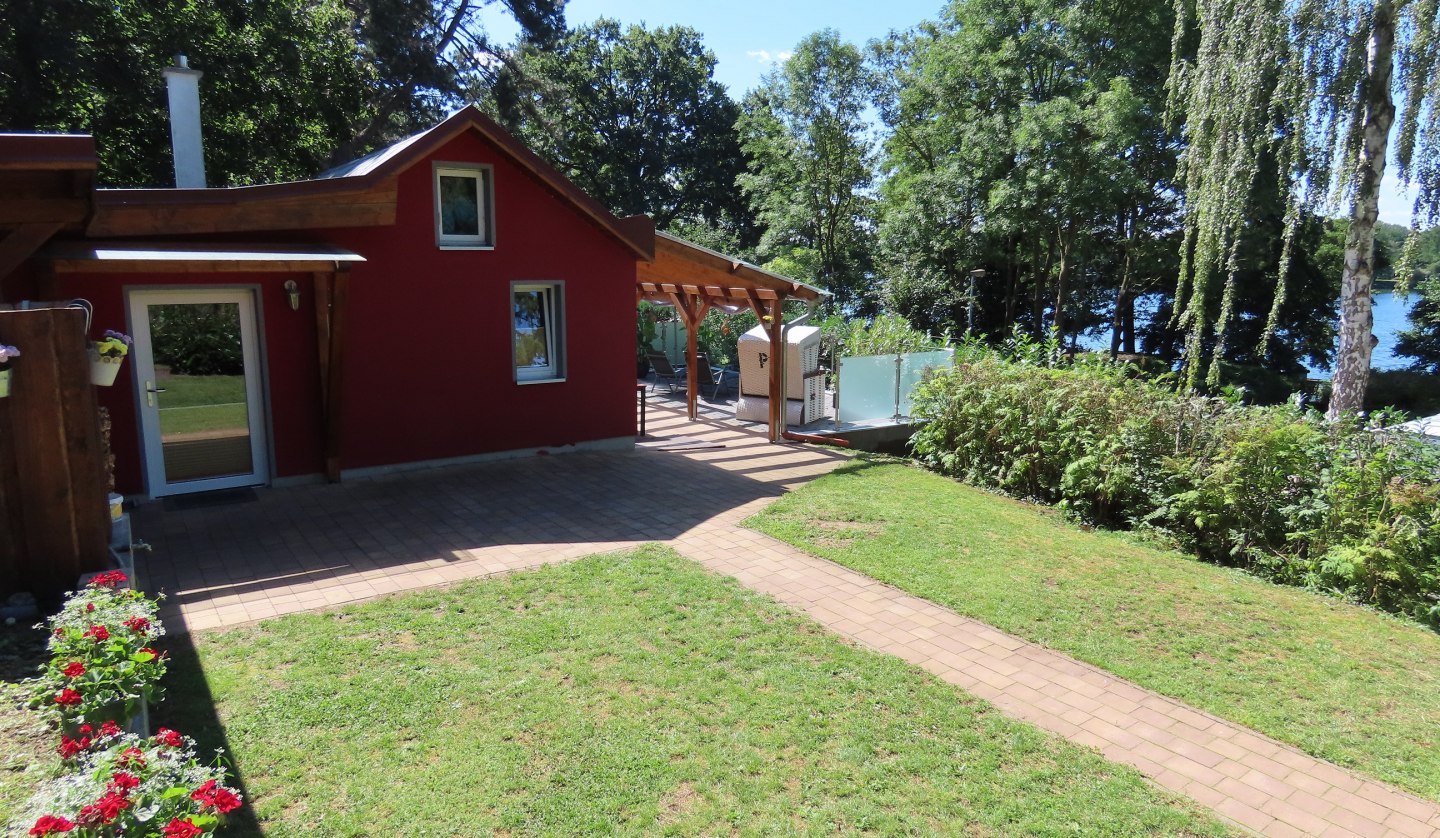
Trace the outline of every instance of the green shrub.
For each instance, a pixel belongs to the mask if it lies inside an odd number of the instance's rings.
[[[915,456],[932,468],[975,484],[1057,505],[1082,521],[1105,526],[1158,528],[1204,559],[1245,567],[1279,581],[1328,589],[1440,625],[1440,448],[1374,433],[1358,421],[1328,423],[1318,414],[1288,406],[1248,407],[1238,401],[1185,395],[1129,376],[1123,367],[1091,361],[1064,368],[1049,366],[1052,356],[1039,345],[1021,347],[1012,360],[995,353],[967,351],[953,368],[938,371],[916,390],[916,415],[926,423],[913,439]]]

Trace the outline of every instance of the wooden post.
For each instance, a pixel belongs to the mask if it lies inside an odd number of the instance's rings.
[[[91,382],[84,313],[77,309],[58,308],[0,312],[0,342],[19,346],[23,354],[12,362],[11,395],[0,401],[0,523],[10,531],[0,539],[0,588],[7,592],[28,590],[47,601],[74,587],[80,574],[104,569],[108,563],[109,524],[105,470],[95,394]]]
[[[343,425],[343,393],[345,350],[348,321],[348,306],[350,279],[348,268],[339,266],[333,276],[333,292],[331,302],[329,358],[329,377],[327,389],[326,435],[325,454],[327,479],[333,482],[339,482],[341,478]]]
[[[687,409],[688,419],[692,421],[696,420],[698,415],[697,395],[698,385],[697,355],[698,351],[698,339],[696,326],[687,310],[686,314],[687,340],[686,352],[687,374]]]
[[[343,428],[341,402],[344,334],[348,304],[349,276],[345,269],[313,273],[318,361],[320,374],[320,394],[323,434],[322,447],[326,477],[331,482],[339,482],[341,478],[341,435]]]
[[[778,442],[786,427],[786,395],[782,378],[783,353],[786,348],[783,343],[783,301],[779,299],[769,301],[768,305],[770,321],[765,325],[770,338],[769,395],[769,441],[773,443]]]

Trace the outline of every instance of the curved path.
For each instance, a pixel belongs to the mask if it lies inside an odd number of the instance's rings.
[[[153,503],[136,512],[136,534],[153,542],[156,553],[140,561],[143,586],[169,594],[163,614],[171,631],[201,630],[371,598],[383,594],[528,568],[652,541],[663,541],[697,562],[805,612],[828,628],[865,646],[897,655],[992,703],[1004,713],[1101,751],[1107,758],[1134,766],[1165,789],[1189,796],[1238,826],[1269,836],[1440,836],[1440,807],[1006,633],[739,526],[739,522],[790,489],[831,470],[844,455],[823,448],[768,445],[754,432],[718,419],[689,424],[678,410],[651,405],[652,441],[632,454],[578,454],[396,473],[333,485],[264,490],[252,502],[170,513]]]

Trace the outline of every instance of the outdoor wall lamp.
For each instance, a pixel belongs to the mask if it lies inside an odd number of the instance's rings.
[[[300,305],[300,293],[298,283],[292,279],[286,281],[283,286],[288,298],[290,307],[297,312]]]

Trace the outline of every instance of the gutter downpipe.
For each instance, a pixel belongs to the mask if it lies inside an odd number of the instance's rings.
[[[815,314],[819,304],[819,300],[809,300],[807,312],[782,326],[782,349],[780,356],[782,405],[779,411],[779,427],[772,429],[772,438],[777,440],[783,438],[797,441],[814,442],[818,439],[811,435],[789,433],[787,420],[788,408],[788,336],[791,328],[805,323]],[[804,400],[802,392],[802,419],[804,412]]]

